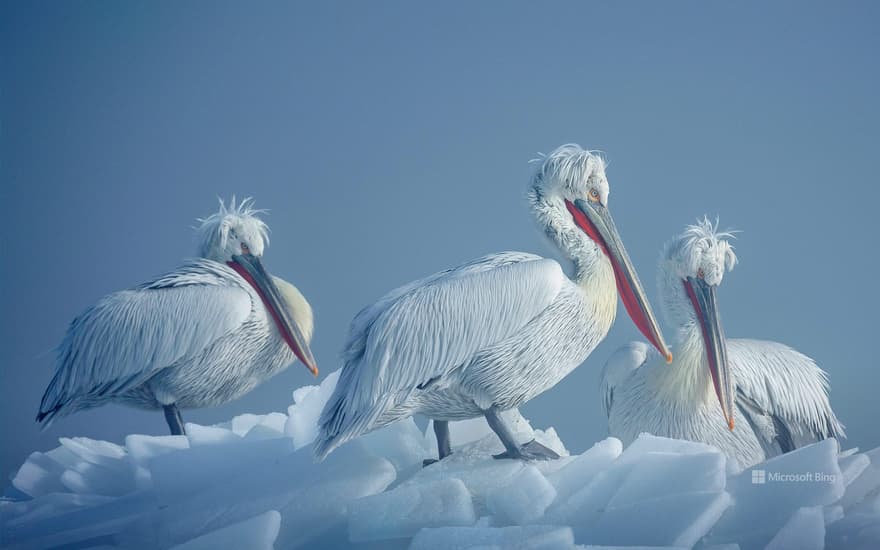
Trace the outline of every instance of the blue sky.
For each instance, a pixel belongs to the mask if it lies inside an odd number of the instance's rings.
[[[53,368],[52,351],[74,316],[104,294],[142,282],[194,254],[193,220],[216,209],[216,196],[251,195],[266,209],[273,239],[264,259],[269,270],[297,284],[316,309],[315,354],[324,374],[335,370],[349,320],[359,309],[395,286],[489,252],[507,250],[552,253],[529,216],[524,195],[536,153],[572,141],[607,153],[614,219],[652,298],[658,253],[663,242],[704,213],[743,231],[735,244],[741,263],[725,280],[718,296],[728,336],[780,340],[813,357],[831,376],[833,404],[850,431],[850,444],[866,448],[880,444],[871,409],[880,380],[873,348],[880,300],[875,290],[876,151],[880,136],[877,4],[852,2],[709,3],[459,2],[430,5],[404,2],[152,3],[97,2],[5,3],[0,8],[0,195],[7,212],[0,289],[3,309],[0,414],[5,436],[0,467],[9,472],[31,451],[51,448],[59,436],[79,435],[120,441],[128,432],[166,433],[162,414],[110,406],[69,417],[41,434],[33,418]],[[538,426],[554,425],[571,449],[581,450],[606,433],[597,393],[597,375],[610,352],[639,333],[621,310],[612,332],[581,368],[523,409]],[[187,420],[210,424],[243,412],[285,411],[294,387],[315,382],[298,364],[247,396],[220,408],[183,412]]]

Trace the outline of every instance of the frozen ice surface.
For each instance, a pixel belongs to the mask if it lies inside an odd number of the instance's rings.
[[[514,476],[507,485],[491,490],[486,497],[489,510],[504,524],[523,524],[535,521],[542,517],[546,509],[556,497],[556,490],[535,466],[527,465]]]
[[[798,510],[778,533],[777,532],[766,547],[766,550],[789,550],[793,549],[804,550],[822,550],[824,546],[825,529],[824,524],[823,512],[821,507],[805,507]]]
[[[417,533],[410,546],[410,550],[475,550],[479,548],[489,548],[527,550],[562,550],[575,547],[572,531],[567,527],[540,525],[527,525],[529,526],[489,527],[453,527],[425,528]]]
[[[175,546],[170,550],[215,550],[219,548],[233,548],[253,550],[273,550],[275,540],[279,532],[281,520],[281,516],[276,510],[271,510],[260,515],[229,526],[224,527]]]
[[[476,519],[470,493],[463,483],[454,477],[445,480],[405,487],[400,487],[384,493],[363,498],[351,504],[349,515],[349,534],[351,542],[413,537],[421,528],[444,526],[466,526],[473,525]]]
[[[711,446],[643,434],[626,449],[614,437],[600,441],[582,453],[570,457],[553,429],[535,429],[515,410],[504,412],[520,442],[536,439],[563,455],[559,460],[531,462],[491,458],[504,448],[483,418],[450,423],[454,454],[425,468],[421,460],[437,456],[433,429],[421,430],[408,418],[340,446],[322,463],[314,463],[311,446],[320,412],[335,385],[336,373],[318,385],[297,389],[287,414],[242,415],[216,426],[187,425],[188,436],[128,436],[123,445],[81,438],[63,438],[56,449],[31,454],[13,477],[0,502],[0,548],[201,548],[234,546],[252,548],[357,548],[364,550],[419,548],[455,549],[692,548],[699,550],[785,548],[880,549],[880,448],[862,454],[855,449],[840,453],[834,439],[815,444],[744,470]]]

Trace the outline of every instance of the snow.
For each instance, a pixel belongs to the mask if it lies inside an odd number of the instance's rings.
[[[341,446],[322,463],[315,463],[310,450],[321,409],[338,377],[333,373],[318,386],[299,388],[286,414],[242,415],[216,426],[187,425],[187,436],[129,435],[122,444],[79,438],[61,438],[58,448],[31,454],[12,478],[0,503],[0,547],[37,549],[64,546],[80,548],[270,548],[453,549],[696,548],[700,550],[813,549],[880,549],[880,450],[841,452],[835,439],[817,443],[744,470],[710,446],[643,434],[624,450],[619,440],[610,437],[571,456],[552,428],[537,430],[515,410],[504,412],[521,442],[535,439],[560,453],[562,459],[540,462],[492,459],[503,447],[482,419],[450,423],[454,454],[424,468],[422,460],[437,457],[432,426],[423,431],[409,418]]]

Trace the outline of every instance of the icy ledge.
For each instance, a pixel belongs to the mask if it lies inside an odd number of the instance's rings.
[[[634,547],[720,549],[880,549],[880,450],[840,453],[836,440],[827,440],[743,471],[707,445],[643,435],[624,451],[616,438],[604,439],[580,455],[570,456],[552,429],[534,430],[515,410],[508,413],[522,439],[534,437],[564,455],[560,460],[531,464],[489,457],[502,449],[482,419],[457,423],[452,428],[454,455],[425,469],[420,462],[435,452],[432,429],[422,432],[408,419],[343,446],[319,465],[312,462],[310,443],[315,435],[315,421],[337,378],[334,373],[319,386],[296,389],[288,414],[244,415],[218,426],[187,425],[188,436],[128,436],[123,445],[80,438],[61,439],[61,446],[45,453],[34,452],[15,474],[0,507],[0,548],[173,548],[179,550],[226,548],[268,549],[272,548],[453,549],[550,549]]]

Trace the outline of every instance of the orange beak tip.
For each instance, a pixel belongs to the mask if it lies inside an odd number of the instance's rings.
[[[666,352],[665,359],[667,364],[671,364],[673,360],[673,356],[671,352],[669,351]]]
[[[728,422],[728,424],[730,431],[734,431],[734,425],[735,427],[734,419],[732,418],[730,418]]]

